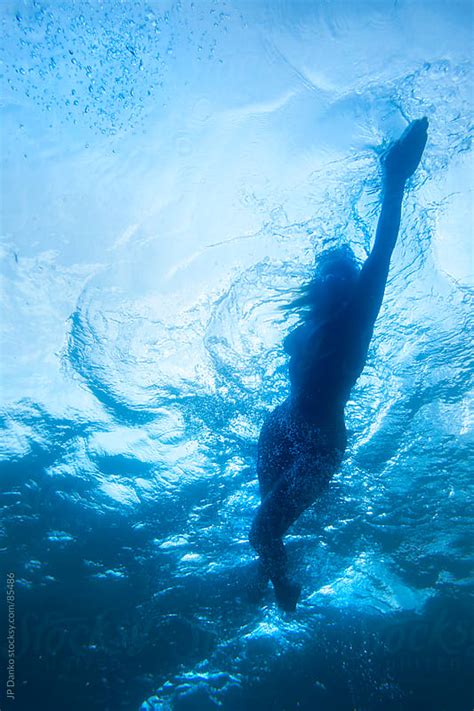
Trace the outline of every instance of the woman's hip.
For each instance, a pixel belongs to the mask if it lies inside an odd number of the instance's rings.
[[[316,422],[302,416],[297,409],[293,408],[290,400],[286,400],[271,412],[265,421],[261,431],[258,445],[259,457],[270,458],[276,457],[284,459],[288,465],[302,457],[309,462],[319,463],[326,468],[331,467],[338,467],[343,458],[347,443],[347,434],[343,417],[323,422]]]

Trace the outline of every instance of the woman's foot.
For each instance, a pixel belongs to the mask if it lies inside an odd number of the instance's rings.
[[[296,609],[296,605],[301,593],[301,585],[295,581],[288,578],[283,578],[283,579],[274,584],[275,594],[278,606],[283,610],[287,612],[294,612]]]

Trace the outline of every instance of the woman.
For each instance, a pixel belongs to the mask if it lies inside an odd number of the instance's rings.
[[[294,611],[302,588],[288,576],[282,537],[291,525],[323,492],[342,461],[347,442],[344,412],[351,390],[364,367],[374,326],[383,298],[391,257],[399,231],[401,207],[405,183],[418,166],[426,143],[428,122],[425,117],[411,123],[400,139],[391,146],[383,161],[383,202],[372,252],[360,270],[350,247],[345,246],[326,252],[320,259],[313,279],[293,305],[306,308],[303,323],[286,337],[284,345],[289,356],[290,396],[269,415],[261,430],[258,446],[257,470],[262,500],[251,529],[249,539],[259,556],[259,573],[249,592],[259,595],[271,579],[274,586],[277,602],[283,610]]]

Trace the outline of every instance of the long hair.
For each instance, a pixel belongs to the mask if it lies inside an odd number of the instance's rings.
[[[315,269],[312,278],[306,283],[299,287],[294,298],[288,303],[281,306],[284,311],[300,311],[300,316],[303,321],[309,318],[311,314],[317,310],[317,304],[323,278],[336,266],[339,270],[343,269],[347,273],[352,275],[359,271],[359,264],[352,249],[349,245],[345,243],[336,247],[329,248],[317,256]]]

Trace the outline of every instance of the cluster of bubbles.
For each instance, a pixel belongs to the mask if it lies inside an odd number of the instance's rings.
[[[167,10],[156,4],[130,0],[113,3],[87,0],[78,4],[67,1],[53,4],[36,0],[15,12],[3,11],[3,79],[13,96],[32,101],[50,114],[53,128],[54,120],[85,125],[110,136],[126,128],[140,128],[147,108],[151,103],[166,104],[167,78],[178,53],[184,48],[193,62],[219,61],[217,41],[230,17],[225,4],[213,0],[205,5],[178,2],[167,4]]]

